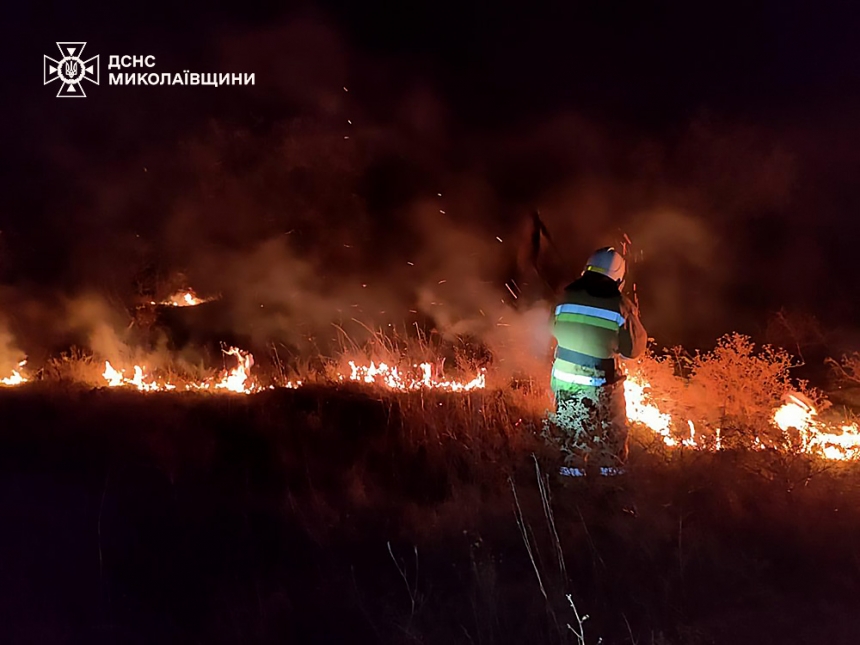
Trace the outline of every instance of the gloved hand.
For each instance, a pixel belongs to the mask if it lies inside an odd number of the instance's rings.
[[[639,306],[633,301],[625,295],[622,294],[621,306],[620,307],[621,313],[625,320],[628,320],[632,317],[639,319]]]
[[[637,358],[642,355],[646,349],[648,340],[647,333],[642,325],[639,313],[639,308],[637,304],[625,296],[622,296],[620,310],[625,319],[625,323],[620,330],[619,345],[621,355],[628,358]]]

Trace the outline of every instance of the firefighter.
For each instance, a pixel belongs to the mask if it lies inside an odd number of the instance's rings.
[[[622,470],[627,458],[627,421],[620,362],[621,358],[636,358],[644,352],[647,342],[647,335],[639,319],[638,307],[622,293],[625,274],[625,260],[613,247],[604,247],[593,253],[580,277],[566,288],[554,311],[553,334],[557,342],[552,370],[551,383],[556,405],[555,424],[566,438],[564,442],[571,467],[566,474],[582,475],[586,469],[604,474],[616,474]]]

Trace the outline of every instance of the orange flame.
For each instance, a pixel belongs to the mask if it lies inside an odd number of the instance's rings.
[[[624,389],[626,404],[626,413],[629,421],[641,423],[662,437],[665,444],[671,447],[678,445],[677,440],[672,437],[671,431],[672,419],[669,415],[660,411],[655,405],[646,402],[646,390],[650,390],[650,384],[640,377],[628,377],[624,382]]]
[[[237,356],[238,363],[236,367],[226,372],[218,382],[206,381],[185,383],[183,389],[187,391],[202,390],[226,390],[230,392],[249,394],[260,389],[251,379],[250,371],[253,364],[253,355],[249,352],[231,346],[223,352],[229,356]],[[106,360],[103,375],[108,387],[131,386],[142,392],[163,391],[172,391],[178,389],[178,386],[169,382],[160,382],[148,374],[143,366],[133,365],[133,374],[131,378],[125,377],[124,372],[113,367],[110,362]],[[295,383],[290,382],[285,387],[297,387]]]
[[[197,296],[193,289],[189,288],[179,290],[165,300],[158,303],[151,301],[152,306],[158,304],[163,306],[184,307],[196,306],[214,300],[214,298],[203,299]]]
[[[846,460],[860,456],[860,428],[857,423],[833,426],[817,418],[818,411],[805,397],[796,393],[787,393],[786,402],[774,411],[772,419],[775,426],[785,433],[794,428],[800,433],[802,450],[809,453],[818,453],[830,460]],[[658,435],[667,446],[718,450],[722,448],[719,427],[715,433],[716,443],[708,445],[698,439],[693,421],[688,419],[681,422],[689,428],[690,436],[679,441],[671,431],[676,422],[670,415],[661,411],[650,398],[650,383],[640,374],[629,375],[624,382],[627,418],[631,422],[642,424]],[[756,437],[755,446],[759,449],[765,448],[760,439]]]
[[[13,369],[11,375],[0,379],[0,384],[8,387],[20,385],[27,382],[29,380],[21,374],[18,370]],[[19,362],[18,367],[23,367],[26,363],[26,359]]]
[[[349,361],[351,373],[347,378],[351,381],[380,385],[390,389],[402,391],[411,391],[423,389],[434,389],[453,392],[465,392],[486,387],[486,370],[482,368],[474,378],[467,382],[440,380],[433,377],[432,367],[430,363],[413,364],[413,368],[419,368],[421,375],[417,377],[403,376],[397,367],[391,367],[384,363],[377,365],[372,361],[369,366],[357,366],[354,361]],[[339,376],[340,380],[344,380],[344,376]]]
[[[812,405],[793,394],[788,394],[785,403],[775,411],[773,419],[775,424],[786,433],[792,427],[800,433],[804,448],[808,451],[819,451],[828,459],[844,460],[860,456],[860,429],[856,423],[840,425],[836,427],[829,425],[817,418],[817,411]]]
[[[227,373],[219,382],[215,384],[215,389],[225,389],[232,392],[241,393],[251,393],[256,387],[250,382],[250,370],[253,364],[253,355],[249,352],[244,351],[234,347],[231,347],[223,352],[227,355],[236,356],[238,361],[237,367]]]
[[[794,427],[800,434],[803,451],[817,453],[828,459],[843,460],[860,457],[860,428],[857,423],[833,425],[819,419],[815,407],[800,394],[788,393],[784,404],[773,411],[772,423],[785,434]],[[721,428],[715,428],[715,442],[709,441],[699,432],[691,419],[675,420],[655,403],[650,384],[641,373],[628,374],[624,384],[627,417],[630,422],[642,424],[656,434],[666,446],[721,451]],[[431,362],[415,364],[404,372],[401,368],[384,363],[364,365],[349,361],[350,373],[338,375],[338,380],[381,386],[387,389],[404,392],[432,389],[451,392],[464,392],[486,388],[486,370],[482,369],[469,381],[447,380],[434,375]],[[224,353],[237,359],[237,365],[223,374],[220,379],[188,383],[181,387],[185,390],[224,391],[249,394],[262,389],[252,380],[251,371],[254,361],[252,353],[231,346]],[[143,392],[176,390],[177,385],[162,383],[147,374],[145,368],[135,364],[131,378],[106,361],[103,377],[109,387],[131,386]],[[26,380],[16,371],[12,377],[0,380],[4,384],[17,384]],[[296,389],[305,385],[301,380],[287,382],[279,387]],[[687,427],[690,436],[682,439],[672,428]],[[756,449],[764,449],[765,444],[757,437],[754,443]]]

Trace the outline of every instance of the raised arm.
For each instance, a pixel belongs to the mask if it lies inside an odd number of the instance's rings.
[[[625,318],[625,324],[619,329],[619,353],[626,358],[637,358],[643,354],[647,345],[647,333],[640,321],[638,307],[623,295],[621,308],[622,314]]]

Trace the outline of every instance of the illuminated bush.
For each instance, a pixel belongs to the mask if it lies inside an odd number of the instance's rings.
[[[784,435],[772,425],[773,412],[780,404],[785,393],[795,389],[807,394],[816,401],[820,398],[816,392],[810,390],[805,382],[793,383],[789,373],[794,359],[784,350],[765,345],[758,349],[749,337],[732,332],[720,338],[712,351],[687,355],[679,347],[660,357],[650,353],[638,363],[633,373],[650,384],[650,397],[659,408],[676,420],[689,420],[695,429],[697,444],[707,446],[717,443],[717,429],[722,448],[765,446],[782,446]],[[691,436],[691,426],[673,427],[673,434],[681,439]]]

